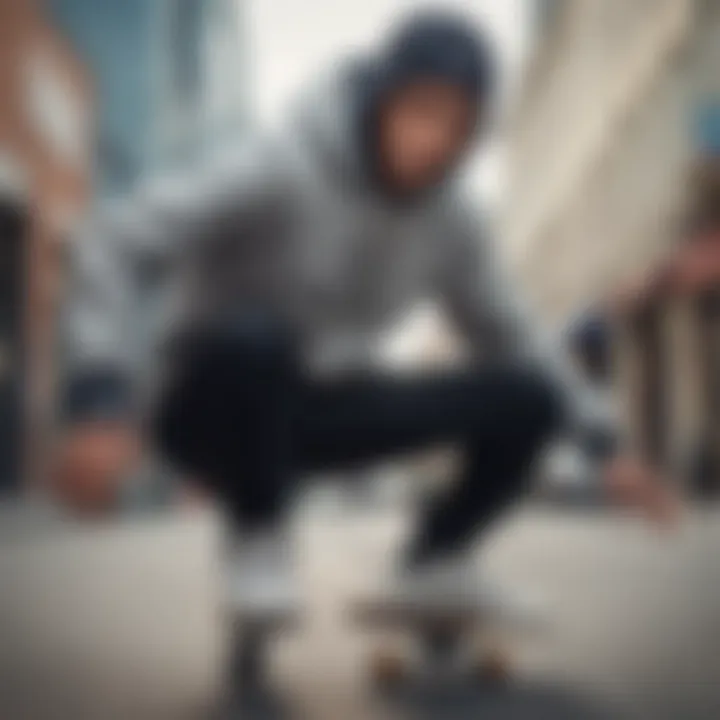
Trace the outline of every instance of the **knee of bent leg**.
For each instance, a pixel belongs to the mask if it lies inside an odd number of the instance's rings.
[[[287,325],[270,315],[258,312],[247,312],[217,321],[200,330],[187,338],[185,345],[188,365],[199,374],[222,378],[228,384],[253,378],[254,375],[263,375],[286,372],[293,366],[295,359],[295,344],[293,335]]]
[[[296,369],[293,337],[283,324],[265,315],[248,313],[220,320],[188,333],[175,345],[176,356],[170,365],[175,368],[168,380],[167,396],[183,408],[180,414],[187,418],[194,415],[194,424],[207,423],[217,427],[227,415],[229,423],[242,418],[241,409],[262,402],[268,393],[282,392],[286,388]]]
[[[516,421],[522,435],[535,442],[540,442],[551,438],[558,433],[562,425],[565,412],[565,405],[561,389],[543,372],[533,369],[517,369],[513,382],[517,417]]]
[[[295,372],[295,355],[293,337],[281,323],[260,315],[246,315],[209,325],[186,336],[172,348],[177,355],[171,365],[176,368],[159,398],[153,431],[158,448],[169,459],[185,465],[208,465],[208,459],[236,443],[239,433],[253,421],[259,407],[265,406],[269,400],[289,388]]]

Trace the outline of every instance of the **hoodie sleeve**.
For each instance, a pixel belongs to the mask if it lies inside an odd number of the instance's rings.
[[[229,235],[228,228],[236,229],[231,236],[239,238],[242,220],[272,195],[276,180],[270,163],[263,160],[263,154],[256,149],[245,153],[233,163],[204,176],[173,180],[172,184],[145,190],[122,206],[96,212],[73,241],[60,338],[64,380],[58,409],[66,421],[75,422],[97,416],[119,416],[135,408],[138,374],[147,358],[143,353],[148,349],[143,337],[145,289],[160,275],[172,269],[176,260],[187,257]]]
[[[536,365],[559,390],[565,407],[566,431],[591,460],[599,461],[617,450],[618,434],[610,408],[577,373],[560,341],[552,339],[534,320],[517,287],[512,283],[500,257],[500,248],[490,242],[482,220],[464,212],[456,221],[448,247],[441,291],[442,300],[456,326],[473,347],[485,357],[506,362],[528,362]]]

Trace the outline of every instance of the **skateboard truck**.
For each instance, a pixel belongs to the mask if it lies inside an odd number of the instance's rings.
[[[401,685],[413,675],[434,679],[453,679],[467,676],[477,682],[497,684],[506,682],[511,675],[512,665],[509,649],[509,640],[505,635],[506,627],[484,609],[475,605],[438,607],[432,608],[402,605],[367,599],[355,605],[353,615],[356,622],[390,633],[390,637],[385,637],[372,652],[369,661],[369,671],[372,683],[382,689],[391,689]],[[408,636],[415,651],[408,652],[404,644],[395,645],[393,641],[399,633]]]

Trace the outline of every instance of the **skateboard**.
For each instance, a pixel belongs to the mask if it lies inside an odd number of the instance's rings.
[[[519,631],[531,630],[534,623],[501,617],[498,613],[469,599],[440,603],[432,607],[423,607],[405,602],[393,601],[386,599],[361,599],[351,608],[354,621],[365,629],[380,631],[382,635],[372,649],[368,664],[370,680],[377,689],[391,689],[413,679],[427,680],[458,679],[475,681],[482,684],[505,684],[511,679],[513,670],[511,646]]]

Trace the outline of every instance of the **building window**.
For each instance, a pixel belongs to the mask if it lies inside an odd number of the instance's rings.
[[[200,54],[202,33],[203,11],[203,0],[175,0],[170,20],[171,40],[171,57],[172,87],[180,105],[184,107],[190,107],[196,102],[200,92],[201,84],[201,59]]]
[[[720,97],[716,98],[709,98],[704,102],[699,104],[695,109],[694,126],[695,144],[699,151],[711,155],[720,155]]]
[[[33,48],[25,59],[23,67],[25,71],[24,81],[26,112],[29,121],[37,132],[44,140],[49,151],[59,158],[75,168],[83,168],[86,162],[87,130],[84,111],[80,97],[74,93],[70,83],[58,71],[57,62],[40,48]]]

